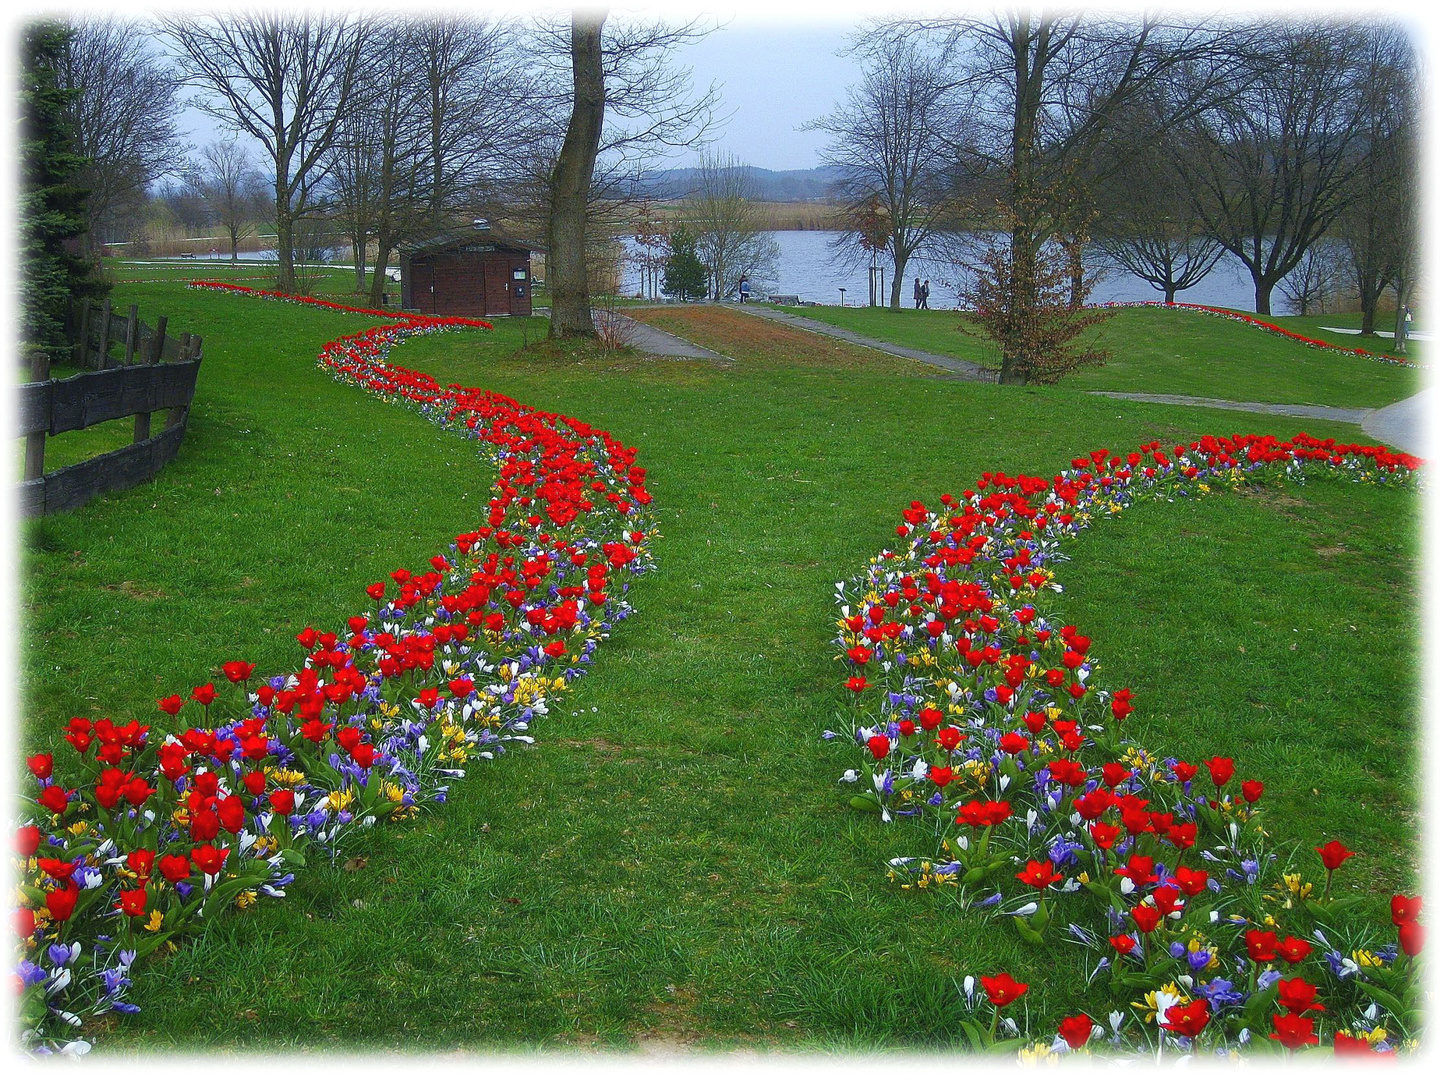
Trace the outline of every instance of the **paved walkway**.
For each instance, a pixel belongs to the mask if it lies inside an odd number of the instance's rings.
[[[728,359],[720,354],[702,347],[668,332],[633,319],[617,312],[611,312],[599,309],[592,309],[592,318],[598,328],[613,320],[619,332],[638,351],[651,355],[716,360]],[[536,308],[534,313],[548,315],[549,308]]]
[[[669,332],[638,321],[620,313],[597,310],[591,312],[598,326],[612,319],[621,334],[639,351],[653,355],[717,360],[726,358],[720,354],[695,344]]]
[[[1435,447],[1432,420],[1435,408],[1440,404],[1436,389],[1427,389],[1409,398],[1385,407],[1373,410],[1360,422],[1363,430],[1378,441],[1424,458],[1431,461]]]
[[[734,305],[730,309],[823,335],[875,350],[937,366],[962,377],[976,381],[995,382],[995,373],[972,363],[957,358],[918,350],[858,334],[827,323],[786,312],[754,305]]]
[[[1332,407],[1310,405],[1242,402],[1178,395],[1097,391],[1090,393],[1117,399],[1155,403],[1192,406],[1335,421],[1359,425],[1368,435],[1389,446],[1427,459],[1431,458],[1432,440],[1428,420],[1432,408],[1437,404],[1433,390],[1427,390],[1394,404],[1376,409]]]

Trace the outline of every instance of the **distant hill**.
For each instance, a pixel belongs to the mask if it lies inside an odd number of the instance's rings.
[[[755,197],[758,201],[775,202],[796,202],[819,201],[833,197],[832,188],[837,179],[837,170],[827,165],[804,170],[773,170],[741,165],[741,170],[748,175],[755,187]],[[684,198],[696,190],[700,173],[699,168],[680,168],[655,171],[644,175],[631,182],[633,195],[667,200]]]

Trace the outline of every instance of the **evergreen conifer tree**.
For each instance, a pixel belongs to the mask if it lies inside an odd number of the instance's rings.
[[[707,293],[706,270],[697,253],[697,239],[681,224],[671,232],[669,237],[671,253],[665,267],[662,289],[666,295],[686,300],[702,297]]]
[[[25,342],[52,349],[66,348],[65,318],[71,299],[102,296],[108,289],[74,245],[65,243],[85,232],[85,202],[88,192],[75,181],[86,160],[77,153],[70,107],[75,92],[61,89],[56,76],[73,31],[55,22],[36,22],[25,27],[22,37],[20,153],[21,161],[20,209],[21,227],[21,338]]]

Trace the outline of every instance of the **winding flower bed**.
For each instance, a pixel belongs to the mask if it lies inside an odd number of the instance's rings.
[[[1167,303],[1163,301],[1114,301],[1096,305],[1104,309],[1137,307],[1154,308],[1173,308],[1195,311],[1220,317],[1258,327],[1268,332],[1300,342],[1311,347],[1342,354],[1362,357],[1386,364],[1418,369],[1428,369],[1429,365],[1418,364],[1385,354],[1377,353],[1361,348],[1350,348],[1311,338],[1250,315],[1224,308],[1180,302]]]
[[[1140,499],[1190,497],[1279,475],[1296,482],[1320,473],[1371,484],[1412,485],[1420,460],[1377,447],[1341,445],[1301,434],[1288,441],[1256,436],[1210,437],[1165,451],[1155,442],[1123,456],[1099,449],[1051,479],[988,473],[958,498],[946,493],[935,507],[913,501],[896,530],[898,544],[837,590],[838,637],[854,719],[853,744],[864,760],[841,778],[860,787],[851,804],[888,820],[911,817],[937,839],[927,855],[896,857],[889,872],[904,888],[948,891],[963,907],[990,914],[1032,945],[1060,935],[1092,954],[1084,966],[1096,997],[1114,1002],[1102,1012],[1068,1017],[1053,1034],[1027,1039],[1003,1011],[1027,990],[1003,971],[964,983],[975,1016],[963,1026],[970,1045],[1041,1058],[1095,1045],[1113,1052],[1232,1053],[1276,1047],[1292,1051],[1323,1042],[1337,1053],[1391,1053],[1415,1039],[1419,1022],[1420,897],[1396,896],[1388,926],[1364,919],[1359,898],[1332,899],[1331,878],[1351,855],[1336,838],[1316,846],[1327,872],[1323,887],[1308,882],[1269,847],[1262,827],[1264,788],[1224,755],[1193,763],[1153,752],[1124,737],[1121,723],[1134,709],[1131,690],[1099,687],[1089,639],[1054,610],[1064,543],[1096,519],[1118,514]]]
[[[446,429],[477,441],[498,472],[484,521],[416,571],[401,567],[364,590],[367,599],[343,627],[297,634],[301,654],[293,670],[261,677],[248,660],[232,659],[220,666],[224,678],[159,698],[155,715],[125,721],[72,717],[62,732],[69,749],[27,759],[35,786],[26,798],[15,840],[20,886],[15,918],[19,954],[14,974],[24,1044],[35,1053],[84,1053],[90,1046],[77,1030],[92,1016],[137,1010],[125,997],[138,963],[222,911],[281,896],[311,856],[332,856],[372,826],[414,817],[424,805],[444,803],[450,785],[479,761],[497,758],[514,742],[531,743],[530,728],[589,666],[600,642],[633,611],[627,597],[632,579],[652,568],[650,502],[635,450],[579,420],[538,410],[487,390],[450,386],[388,362],[389,349],[412,335],[489,324],[469,319],[404,316],[326,344],[317,361],[336,378],[425,415]],[[221,283],[193,283],[205,288],[394,318],[385,313]]]

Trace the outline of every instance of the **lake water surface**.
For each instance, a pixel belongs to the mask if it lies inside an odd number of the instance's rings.
[[[751,283],[756,292],[799,295],[800,299],[838,305],[842,287],[846,305],[868,304],[867,268],[862,264],[852,264],[834,249],[834,243],[842,234],[831,230],[770,232],[780,252],[773,281]],[[1228,253],[1199,284],[1176,295],[1179,301],[1254,311],[1253,284],[1244,266]],[[911,306],[913,277],[929,278],[931,286],[930,307],[958,307],[958,274],[955,265],[913,259],[907,270],[907,282],[902,290],[902,305]],[[1091,303],[1163,300],[1163,293],[1126,271],[1108,271],[1090,296]],[[629,294],[639,293],[639,272],[627,265],[623,291]],[[1273,298],[1277,314],[1283,310],[1284,300],[1277,288]],[[890,266],[884,266],[888,299]]]

